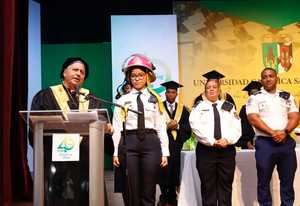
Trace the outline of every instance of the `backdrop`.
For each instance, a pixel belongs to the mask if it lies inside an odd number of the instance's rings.
[[[180,79],[185,86],[182,90],[181,96],[184,103],[191,106],[194,99],[197,96],[203,91],[204,79],[201,75],[212,69],[216,69],[226,76],[222,82],[222,90],[231,94],[236,102],[239,109],[244,104],[247,98],[247,93],[241,91],[250,81],[260,78],[260,72],[265,67],[274,67],[279,73],[280,79],[279,84],[279,88],[291,92],[299,100],[300,92],[300,83],[299,70],[300,62],[299,55],[300,37],[298,20],[300,19],[300,15],[297,9],[300,5],[298,1],[285,1],[279,0],[275,2],[270,0],[260,1],[212,1],[190,2],[180,2],[174,5],[174,10],[177,16],[178,22],[179,57]]]

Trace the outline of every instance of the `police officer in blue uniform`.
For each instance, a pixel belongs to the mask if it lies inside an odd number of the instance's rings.
[[[198,141],[196,149],[196,165],[201,182],[202,206],[228,206],[232,205],[232,185],[234,177],[235,165],[235,157],[236,153],[234,145],[241,135],[241,127],[240,120],[236,112],[233,104],[225,100],[219,99],[220,91],[220,81],[215,78],[210,78],[205,85],[205,99],[199,102],[191,111],[189,119],[192,130]]]
[[[125,196],[125,205],[132,206],[155,206],[156,183],[157,185],[160,167],[165,167],[168,162],[167,158],[169,155],[168,139],[166,126],[163,114],[163,105],[158,95],[149,87],[151,82],[155,81],[155,76],[152,62],[146,56],[139,54],[134,54],[124,61],[123,71],[132,88],[130,92],[122,96],[118,99],[117,103],[127,108],[134,110],[138,110],[139,114],[117,108],[115,108],[113,118],[114,131],[113,138],[115,150],[113,158],[113,165],[118,168],[125,163],[127,176],[126,181]],[[125,153],[126,159],[121,159],[121,152]]]
[[[247,117],[249,121],[255,128],[256,141],[255,144],[255,153],[258,184],[257,182],[258,201],[261,206],[272,206],[272,199],[270,189],[270,182],[275,165],[279,174],[280,184],[281,206],[292,206],[294,202],[295,196],[293,185],[297,164],[295,149],[296,142],[289,135],[298,124],[299,118],[298,109],[294,97],[288,92],[278,90],[277,87],[278,76],[275,70],[271,68],[265,68],[261,73],[261,81],[263,88],[254,95],[250,96],[246,106]]]

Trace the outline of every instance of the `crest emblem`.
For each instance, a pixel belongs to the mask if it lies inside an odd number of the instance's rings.
[[[291,68],[293,59],[292,50],[292,41],[290,37],[286,35],[282,35],[278,37],[268,38],[264,38],[266,41],[262,43],[263,63],[265,67],[269,67],[273,68],[279,73],[287,72]]]

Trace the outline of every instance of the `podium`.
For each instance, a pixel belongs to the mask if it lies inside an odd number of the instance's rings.
[[[34,156],[34,197],[33,206],[44,206],[45,202],[44,189],[44,153],[43,140],[44,136],[51,136],[55,133],[77,133],[81,135],[88,135],[89,147],[89,206],[101,206],[105,205],[104,174],[104,136],[106,123],[109,122],[109,117],[106,109],[97,109],[93,110],[89,110],[86,112],[80,112],[77,110],[72,110],[68,113],[64,113],[60,110],[21,111],[19,111],[21,116],[30,127],[33,132]]]

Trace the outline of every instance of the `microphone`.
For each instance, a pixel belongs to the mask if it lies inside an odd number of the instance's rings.
[[[80,90],[80,85],[77,85],[75,89],[75,95],[78,101],[79,98],[80,93],[81,95]]]
[[[114,105],[114,106],[122,108],[124,110],[126,110],[124,106],[110,101],[102,99],[97,97],[92,94],[88,94],[86,95],[82,94],[84,95],[86,100],[94,99],[107,104]],[[142,112],[128,108],[127,109],[127,110],[137,114],[143,114]]]

